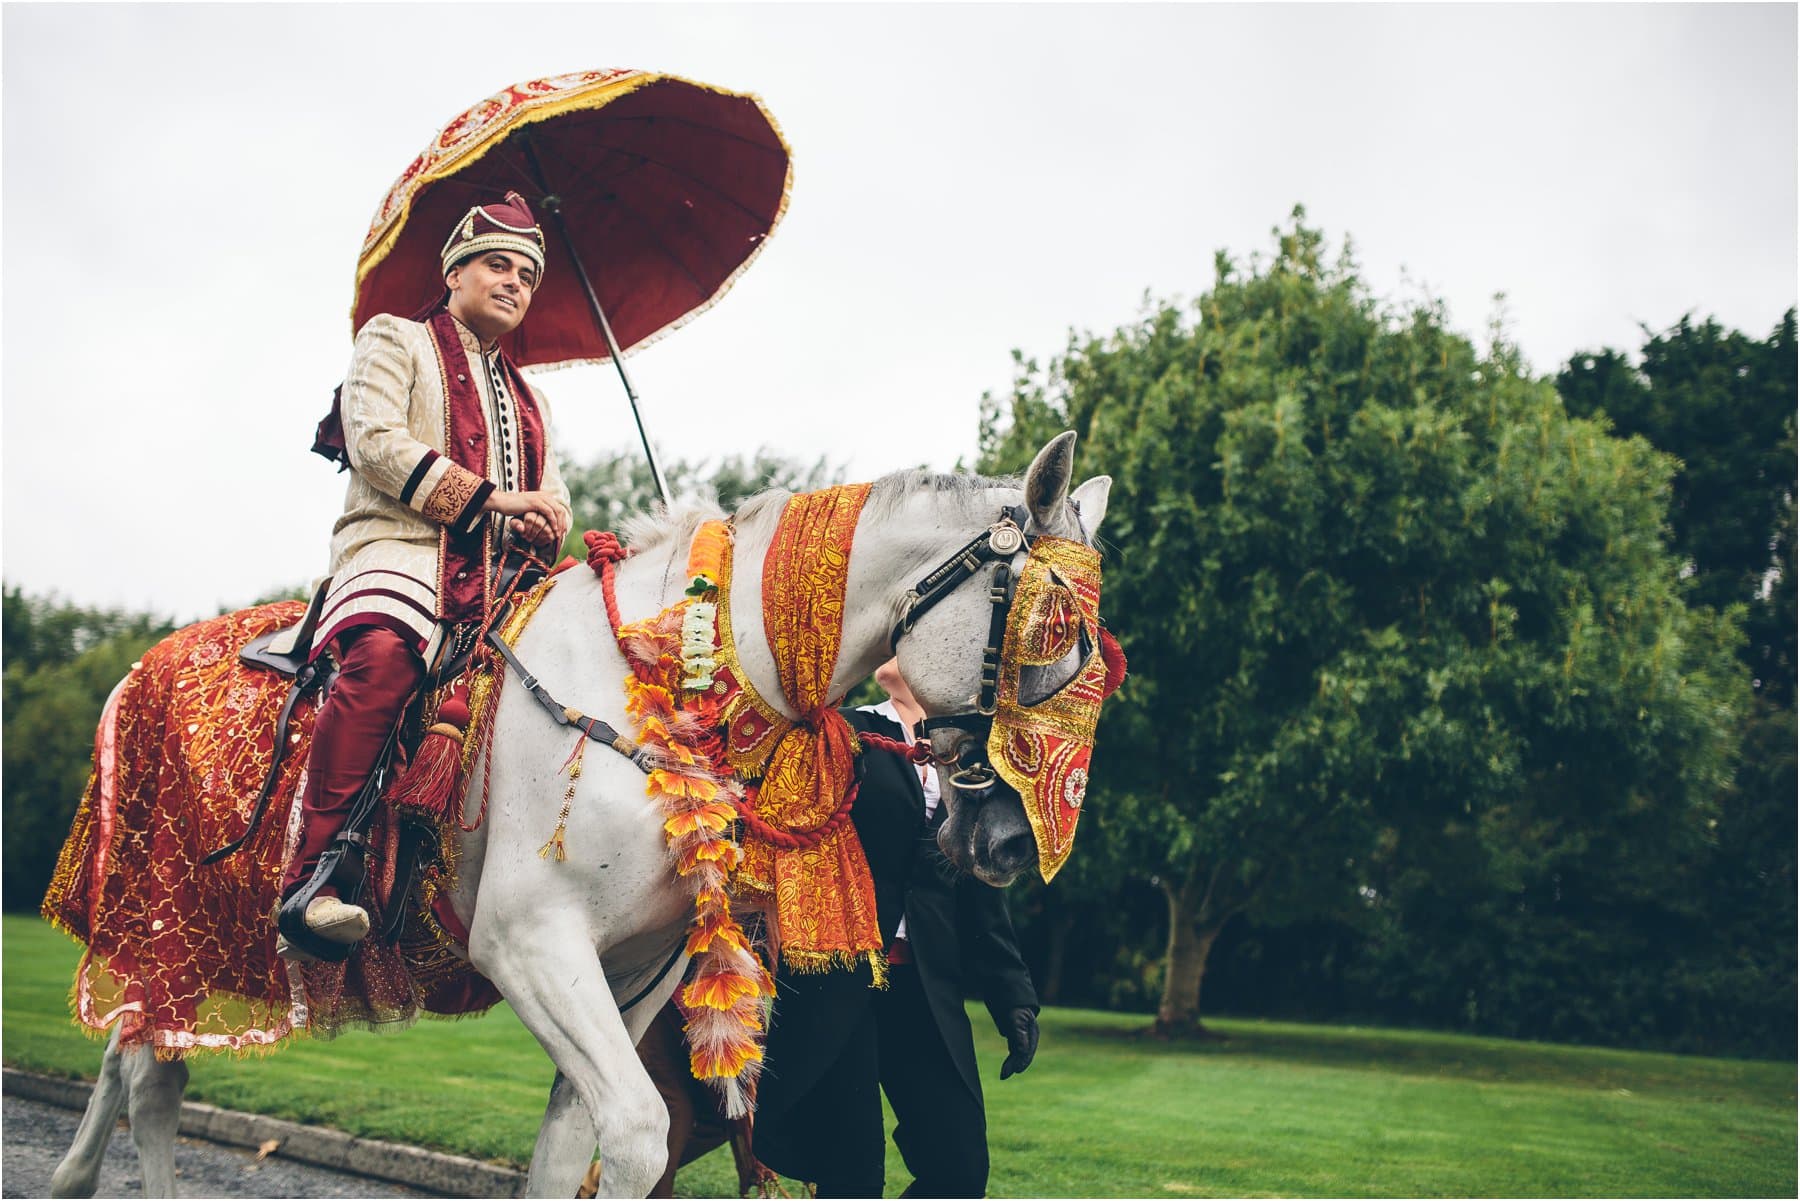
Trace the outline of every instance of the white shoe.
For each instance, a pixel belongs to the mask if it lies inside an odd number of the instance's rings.
[[[329,941],[341,944],[351,944],[361,940],[368,934],[370,927],[369,914],[361,907],[348,904],[333,896],[319,896],[309,903],[304,914],[305,924],[312,932]]]

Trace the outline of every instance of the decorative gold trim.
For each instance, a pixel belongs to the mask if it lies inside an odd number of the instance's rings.
[[[735,558],[735,541],[729,540],[720,558],[715,617],[719,643],[718,665],[729,670],[740,688],[721,709],[724,726],[724,753],[728,763],[741,780],[753,781],[759,778],[774,748],[794,723],[764,700],[747,677],[736,649],[731,616],[731,589]],[[753,710],[770,728],[751,755],[738,755],[732,751],[730,733],[733,722],[747,710]]]
[[[524,238],[511,234],[489,234],[461,242],[446,242],[439,255],[442,271],[447,274],[455,262],[475,257],[489,250],[512,250],[523,255],[535,264],[540,274],[539,283],[546,268],[543,248]]]
[[[452,462],[440,481],[424,501],[420,511],[427,518],[447,526],[456,520],[486,481],[472,472]]]

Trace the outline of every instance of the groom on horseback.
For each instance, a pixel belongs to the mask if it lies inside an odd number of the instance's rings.
[[[551,453],[549,410],[498,344],[523,322],[545,269],[545,238],[523,198],[509,192],[503,202],[472,208],[459,220],[441,250],[444,292],[413,320],[378,314],[358,332],[351,365],[313,449],[351,472],[343,512],[334,526],[329,574],[314,600],[312,659],[334,649],[338,673],[318,714],[306,772],[299,843],[283,879],[279,953],[302,960],[321,941],[343,946],[368,934],[369,913],[341,894],[359,876],[361,832],[344,829],[403,714],[452,625],[481,619],[492,603],[508,534],[550,557],[570,529],[569,495]]]

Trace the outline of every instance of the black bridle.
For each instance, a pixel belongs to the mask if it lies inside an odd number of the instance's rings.
[[[1011,570],[1011,558],[1035,540],[1024,531],[1027,515],[1022,505],[1004,508],[999,519],[930,571],[906,594],[899,617],[889,636],[889,652],[896,651],[901,638],[912,631],[920,617],[992,562],[994,568],[989,588],[990,624],[983,659],[976,714],[991,717],[996,711],[1001,645],[1016,583]]]
[[[956,732],[949,754],[932,754],[958,792],[978,804],[987,799],[999,783],[999,775],[990,762],[987,749],[997,702],[1003,639],[1017,584],[1010,565],[1014,556],[1034,544],[1036,536],[1026,533],[1027,512],[1021,504],[1004,508],[998,520],[940,563],[906,594],[899,618],[889,636],[890,651],[896,650],[902,637],[911,632],[921,616],[992,562],[994,566],[989,584],[990,624],[983,656],[977,702],[973,712],[927,718],[922,724],[927,738],[940,729]],[[1079,505],[1071,498],[1069,502],[1079,519]]]
[[[922,724],[927,738],[941,728],[958,732],[949,756],[933,755],[957,791],[978,803],[999,783],[998,774],[988,761],[986,746],[996,708],[1003,638],[1016,587],[1011,561],[1019,551],[1029,548],[1035,538],[1024,531],[1028,515],[1022,505],[1004,508],[998,520],[935,567],[906,594],[899,618],[889,636],[890,651],[896,650],[902,637],[911,632],[921,616],[979,573],[987,564],[994,564],[988,590],[990,621],[980,675],[980,688],[974,712],[927,718]]]

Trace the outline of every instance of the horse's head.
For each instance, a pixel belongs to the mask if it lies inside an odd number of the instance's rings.
[[[1048,880],[1067,858],[1086,784],[1087,759],[1106,675],[1098,623],[1099,567],[1093,541],[1106,509],[1111,478],[1095,477],[1070,491],[1075,433],[1066,431],[1038,452],[1020,489],[996,489],[995,523],[947,559],[909,594],[894,635],[900,667],[924,710],[943,785],[947,814],[938,836],[939,846],[956,867],[993,886],[1004,887],[1035,864]]]

